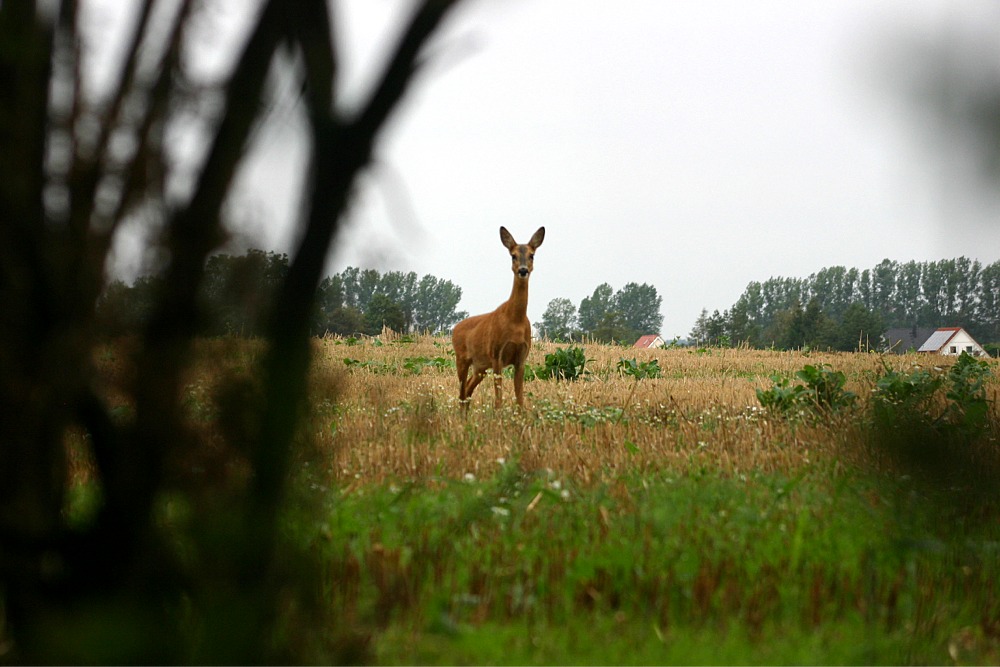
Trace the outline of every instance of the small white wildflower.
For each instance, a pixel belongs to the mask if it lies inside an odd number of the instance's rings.
[[[505,517],[510,515],[510,510],[506,508],[497,506],[493,506],[491,509],[493,513],[498,516],[502,516]]]
[[[475,482],[475,475],[471,473],[465,473],[463,477],[463,481],[467,483],[471,483]]]
[[[496,462],[501,466],[505,464],[505,459],[504,457],[500,457],[496,459]]]
[[[569,500],[570,496],[570,494],[569,490],[565,489],[563,489],[560,494],[561,498],[564,500]]]

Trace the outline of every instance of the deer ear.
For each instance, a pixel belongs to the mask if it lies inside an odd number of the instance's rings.
[[[544,226],[539,228],[531,238],[527,245],[536,250],[542,243],[544,238],[545,232]]]
[[[500,226],[500,237],[503,245],[509,249],[513,249],[517,245],[516,242],[508,230],[504,226]]]

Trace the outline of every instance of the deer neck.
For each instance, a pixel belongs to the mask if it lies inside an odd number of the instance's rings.
[[[512,289],[510,297],[506,303],[506,310],[511,319],[517,319],[526,318],[528,298],[528,278],[522,278],[515,275]]]

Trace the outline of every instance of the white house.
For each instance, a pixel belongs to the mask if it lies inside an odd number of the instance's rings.
[[[653,334],[648,335],[644,335],[639,338],[633,346],[637,348],[660,348],[665,346],[665,341],[659,335]]]
[[[956,356],[966,352],[973,356],[988,356],[983,347],[970,336],[962,327],[943,327],[935,330],[918,349],[918,352],[944,355],[949,356]]]

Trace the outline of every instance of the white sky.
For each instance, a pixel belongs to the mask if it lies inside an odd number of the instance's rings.
[[[989,0],[679,1],[675,0],[475,0],[454,16],[435,43],[435,57],[387,128],[376,149],[379,164],[362,179],[350,220],[329,266],[331,273],[350,265],[433,274],[463,287],[461,308],[473,314],[492,310],[509,295],[512,275],[496,229],[503,224],[522,243],[542,224],[547,230],[531,281],[529,317],[535,323],[553,298],[567,297],[576,305],[603,281],[618,289],[628,282],[652,283],[662,297],[663,337],[686,336],[702,308],[723,310],[733,304],[749,282],[777,275],[804,277],[827,265],[871,268],[883,259],[928,261],[965,255],[988,263],[1000,259],[999,210],[950,177],[958,164],[920,141],[920,123],[893,87],[912,73],[893,69],[899,36],[934,32],[947,22],[992,22],[1000,36],[997,5]],[[257,246],[287,252],[302,150],[291,113],[270,128],[241,188],[240,211]],[[336,3],[347,99],[358,99],[410,3],[399,0],[356,0]]]

